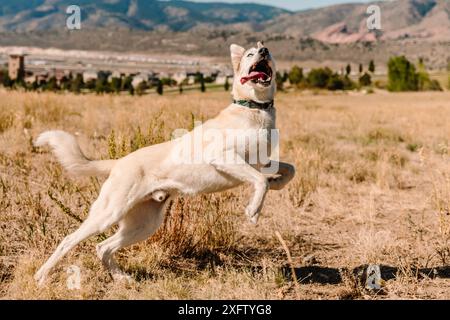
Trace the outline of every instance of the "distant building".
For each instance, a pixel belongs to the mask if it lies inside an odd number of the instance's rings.
[[[132,86],[135,88],[137,88],[140,84],[145,82],[146,83],[150,81],[152,77],[152,74],[148,73],[140,73],[133,77],[132,84]]]
[[[83,74],[83,82],[86,83],[92,80],[97,80],[98,76],[99,76],[99,72],[98,71],[90,70],[89,71],[85,71]]]
[[[23,79],[25,75],[25,70],[24,59],[25,55],[21,54],[11,54],[9,57],[8,67],[8,71],[9,77],[12,80],[23,80]]]
[[[39,85],[40,85],[48,81],[49,77],[49,72],[47,71],[40,71],[36,72],[33,72],[29,74],[28,73],[24,79],[27,84],[30,84],[35,83]]]
[[[71,78],[71,73],[69,70],[59,69],[52,69],[50,70],[49,70],[47,75],[48,79],[55,78],[57,84],[60,85]]]
[[[176,84],[180,84],[185,80],[186,80],[188,76],[186,72],[179,72],[174,74],[173,73],[172,79],[176,81],[178,83]]]

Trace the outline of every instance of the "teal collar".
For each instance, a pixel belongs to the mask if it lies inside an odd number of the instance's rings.
[[[247,107],[251,109],[255,109],[266,110],[273,107],[274,105],[274,101],[267,102],[263,103],[259,103],[252,100],[233,100],[233,103],[236,104]]]

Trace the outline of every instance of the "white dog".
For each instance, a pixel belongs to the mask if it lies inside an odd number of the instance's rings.
[[[245,49],[236,45],[230,45],[231,57],[235,75],[232,94],[235,101],[217,116],[178,139],[140,149],[118,160],[90,161],[83,154],[73,136],[63,131],[48,131],[41,134],[36,141],[36,146],[50,145],[60,162],[68,171],[81,175],[99,175],[108,176],[101,189],[98,199],[93,203],[87,218],[76,231],[64,238],[50,258],[34,275],[39,284],[43,284],[49,272],[64,255],[82,241],[106,230],[116,224],[120,225],[117,233],[101,243],[97,245],[97,254],[114,279],[129,278],[115,263],[113,255],[118,250],[144,240],[151,236],[162,222],[169,199],[179,194],[190,195],[218,192],[236,187],[243,183],[249,183],[255,188],[251,200],[246,209],[246,213],[253,223],[257,221],[268,189],[281,190],[293,177],[296,171],[292,165],[275,161],[250,163],[247,159],[259,150],[252,147],[266,141],[251,141],[255,137],[267,140],[269,136],[258,134],[262,130],[270,130],[275,128],[275,112],[273,100],[276,90],[276,72],[275,63],[268,49],[259,41],[257,48]],[[216,130],[228,136],[243,129],[249,134],[243,141],[232,146],[214,143],[206,139],[200,140],[204,150],[214,150],[197,163],[180,162],[173,154],[186,144],[186,138],[193,138],[199,130]],[[277,172],[270,174],[261,172],[268,166],[277,168]],[[223,160],[228,157],[235,159],[232,163]]]

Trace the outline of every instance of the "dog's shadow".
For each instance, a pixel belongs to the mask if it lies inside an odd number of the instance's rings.
[[[343,283],[343,274],[352,275],[357,279],[361,281],[366,281],[368,265],[362,265],[352,269],[344,268],[334,268],[319,266],[313,266],[295,267],[294,270],[298,282],[305,284],[328,284],[335,285]],[[380,269],[381,277],[384,281],[392,280],[396,278],[401,274],[406,274],[419,279],[429,278],[433,279],[437,278],[450,279],[450,266],[446,266],[433,268],[401,268],[385,265],[379,265]],[[284,266],[279,269],[287,280],[293,280],[292,268],[288,266]]]
[[[351,276],[355,279],[361,282],[365,282],[368,265],[362,265],[352,269],[347,267],[339,268],[335,268],[317,265],[293,267],[298,283],[305,284],[338,285],[344,283],[344,276]],[[379,265],[380,268],[381,278],[385,281],[396,279],[400,274],[406,274],[420,280],[425,278],[434,279],[438,278],[445,279],[450,279],[450,266],[446,266],[431,268],[402,268],[385,265]],[[195,265],[190,267],[173,265],[161,265],[160,267],[180,275],[184,274],[193,273],[207,269],[214,273],[217,266],[224,265],[217,255],[211,255],[211,259],[198,261]],[[149,280],[155,280],[159,274],[150,271],[143,266],[136,266],[127,270],[128,273],[133,275],[134,279],[139,282]],[[237,264],[228,266],[238,269],[246,270],[256,274],[260,274],[264,272],[264,268],[261,266]],[[292,268],[288,265],[283,265],[277,269],[286,281],[293,281]]]

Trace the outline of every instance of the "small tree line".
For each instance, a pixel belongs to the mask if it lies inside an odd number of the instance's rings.
[[[376,67],[375,63],[372,59],[367,66],[367,71],[364,71],[364,65],[359,63],[358,74],[355,81],[351,76],[352,68],[350,64],[342,68],[340,72],[334,72],[329,67],[321,68],[315,68],[311,70],[306,74],[302,68],[298,66],[294,66],[291,70],[277,74],[277,83],[278,89],[283,90],[288,82],[292,87],[300,89],[309,89],[346,90],[350,90],[373,86],[372,78],[375,74]],[[442,91],[439,81],[430,78],[425,66],[423,59],[419,60],[417,67],[403,56],[391,58],[388,63],[388,81],[386,89],[393,92],[400,91]],[[449,62],[449,89],[450,87],[450,60]],[[378,82],[376,85],[382,87]]]
[[[392,57],[388,63],[388,82],[387,89],[392,92],[407,91],[442,91],[442,87],[438,81],[430,78],[429,74],[427,73],[423,59],[420,59],[417,67],[404,56],[400,56],[398,57]]]
[[[58,80],[54,77],[39,81],[28,83],[22,80],[14,81],[10,79],[6,70],[0,70],[0,82],[6,88],[23,88],[29,91],[66,91],[75,93],[88,92],[94,92],[98,94],[127,92],[131,95],[141,95],[147,93],[147,90],[154,89],[156,93],[163,95],[166,87],[178,89],[179,94],[184,94],[185,87],[206,92],[208,83],[213,83],[214,79],[205,76],[199,72],[194,77],[194,84],[190,85],[187,79],[179,83],[169,77],[147,81],[142,81],[134,87],[132,76],[118,77],[110,77],[105,73],[99,73],[98,77],[85,82],[81,74],[65,76]],[[279,90],[284,90],[288,81],[290,86],[299,89],[351,90],[365,88],[370,88],[374,85],[372,79],[376,69],[375,63],[371,59],[365,72],[363,63],[359,65],[357,78],[351,76],[352,68],[350,64],[344,67],[338,72],[334,71],[327,67],[321,68],[314,68],[307,73],[300,67],[295,64],[289,71],[277,72],[277,86]],[[404,91],[442,91],[439,81],[430,78],[422,58],[416,66],[404,56],[390,58],[388,65],[388,80],[386,89],[393,92]],[[231,84],[227,76],[223,85],[224,91],[230,91]],[[448,86],[450,90],[450,59],[448,65]],[[375,85],[382,87],[376,82]]]
[[[372,75],[375,71],[375,65],[374,61],[370,61],[368,68],[368,72],[364,72],[362,63],[359,66],[359,74],[358,81],[352,80],[350,76],[352,70],[350,64],[341,69],[340,73],[333,71],[328,67],[320,68],[314,68],[305,75],[303,68],[296,65],[288,72],[280,73],[277,74],[277,83],[278,89],[283,90],[287,81],[292,86],[299,89],[306,89],[310,88],[325,89],[334,91],[337,90],[351,90],[363,87],[370,86],[372,83]]]
[[[22,88],[28,91],[46,91],[57,92],[61,91],[77,93],[86,92],[93,92],[98,94],[109,93],[119,94],[127,91],[131,95],[143,95],[149,90],[154,89],[156,93],[163,95],[166,87],[178,89],[179,93],[182,94],[187,86],[191,89],[197,89],[205,93],[207,89],[207,84],[212,84],[216,80],[211,77],[205,77],[202,73],[198,72],[195,76],[191,85],[187,79],[179,83],[175,80],[169,77],[162,78],[149,81],[140,81],[137,85],[133,85],[133,76],[115,77],[111,77],[106,73],[100,72],[96,79],[92,79],[84,81],[82,74],[70,74],[59,79],[53,76],[37,81],[27,82],[22,79],[18,80],[14,80],[10,79],[7,70],[0,70],[0,84],[7,88],[15,89]],[[230,88],[230,81],[227,76],[223,85],[223,89],[227,92]]]

